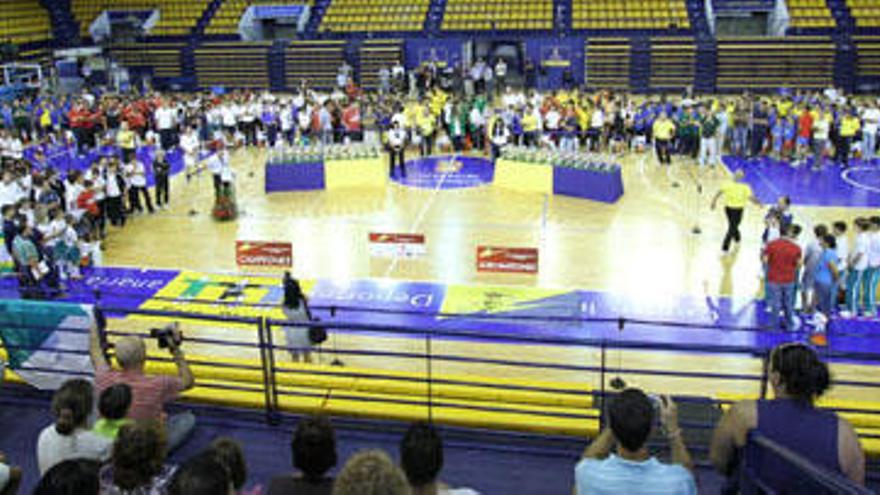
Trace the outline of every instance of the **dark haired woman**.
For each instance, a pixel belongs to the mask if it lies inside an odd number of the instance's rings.
[[[56,419],[55,423],[47,427],[40,433],[37,444],[37,455],[39,470],[41,476],[57,464],[70,459],[83,459],[104,461],[109,458],[111,441],[89,431],[88,419],[93,409],[94,396],[91,383],[82,379],[73,379],[64,383],[54,395],[52,403],[52,412]]]
[[[333,479],[326,474],[337,464],[336,436],[334,428],[326,417],[319,416],[303,417],[298,423],[291,444],[293,466],[298,472],[294,474],[283,474],[272,479],[268,491],[268,495],[331,495],[333,487]]]
[[[783,344],[772,351],[768,367],[768,379],[775,396],[774,400],[741,401],[733,404],[720,421],[714,433],[710,451],[711,460],[719,471],[729,476],[742,468],[740,458],[751,468],[750,476],[742,476],[742,493],[754,492],[751,478],[757,477],[770,488],[779,493],[812,493],[808,478],[776,455],[764,452],[750,440],[751,434],[756,433],[808,460],[813,464],[847,477],[857,484],[864,484],[865,472],[864,454],[851,424],[830,411],[816,408],[814,402],[830,387],[830,377],[827,365],[821,361],[813,350],[803,344]]]
[[[43,475],[32,495],[98,495],[100,488],[98,472],[101,465],[97,461],[78,459],[65,461],[55,466]]]
[[[105,466],[100,473],[102,495],[155,495],[165,493],[168,485],[175,472],[174,466],[164,464],[166,456],[166,442],[163,429],[157,424],[148,422],[122,426],[113,445],[112,464]]]
[[[311,320],[307,299],[302,290],[298,280],[292,277],[289,273],[285,273],[283,281],[284,297],[282,305],[282,309],[288,321],[299,323],[305,323]],[[294,362],[302,361],[307,363],[311,363],[311,354],[310,350],[312,343],[309,336],[309,326],[303,325],[301,326],[289,326],[283,327],[287,346]]]

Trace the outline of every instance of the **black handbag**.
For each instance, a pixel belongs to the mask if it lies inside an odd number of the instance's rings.
[[[328,336],[326,328],[322,326],[311,326],[308,330],[308,337],[312,345],[319,345],[327,340]],[[310,322],[319,322],[322,320],[313,317],[310,310],[307,305],[306,306],[306,313]]]

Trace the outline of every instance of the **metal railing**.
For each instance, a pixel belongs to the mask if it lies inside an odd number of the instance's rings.
[[[306,377],[372,379],[424,386],[418,396],[390,393],[365,394],[350,390],[333,390],[332,399],[358,402],[366,408],[371,404],[424,407],[426,421],[434,419],[438,408],[491,413],[513,413],[533,416],[537,425],[549,418],[561,420],[590,420],[604,425],[602,401],[617,390],[624,376],[690,380],[718,380],[739,383],[738,390],[751,390],[758,398],[767,396],[766,364],[770,350],[756,345],[704,345],[685,342],[647,342],[626,339],[627,327],[648,325],[685,332],[702,330],[764,332],[768,329],[740,327],[717,328],[699,324],[619,318],[557,317],[443,313],[444,321],[459,319],[461,329],[445,328],[429,319],[411,325],[364,322],[364,315],[412,317],[412,313],[339,306],[313,306],[312,312],[333,315],[321,321],[297,321],[161,310],[135,309],[98,301],[95,308],[113,317],[105,333],[110,340],[133,333],[149,339],[149,332],[144,327],[133,332],[123,327],[149,326],[134,319],[121,320],[117,317],[148,317],[182,321],[185,330],[188,321],[220,328],[235,326],[220,339],[187,331],[185,346],[209,346],[220,354],[253,355],[253,360],[229,362],[204,353],[189,360],[191,364],[220,370],[234,369],[259,373],[261,384],[215,380],[196,383],[206,389],[259,393],[266,419],[275,424],[281,417],[285,397],[304,397],[327,401],[330,395],[320,386],[304,386],[299,390],[285,385]],[[458,385],[512,392],[555,393],[575,400],[588,398],[594,405],[581,411],[565,408],[544,411],[488,401],[474,401],[438,394],[438,387]],[[621,352],[662,352],[676,355],[735,356],[753,361],[757,372],[723,372],[710,364],[708,369],[685,370],[662,366],[639,365],[639,359],[621,358]],[[484,331],[480,326],[499,321],[527,326],[566,323],[582,326],[588,334],[591,327],[614,325],[614,336],[587,337],[539,336],[508,331]],[[355,367],[340,366],[304,367],[283,362],[284,352],[320,351],[338,359],[355,359],[369,364]],[[276,338],[282,328],[325,328],[330,339],[317,349],[292,347]],[[408,349],[357,346],[355,342],[340,346],[334,341],[343,336],[361,337],[370,335],[385,337],[375,342],[409,342]],[[868,352],[843,352],[832,349],[819,350],[826,358],[880,365],[880,354]],[[167,302],[191,305],[243,307],[268,309],[272,306],[207,301],[171,299]],[[677,402],[720,405],[723,401],[699,395],[674,394]],[[837,380],[835,385],[859,388],[873,392],[880,384],[869,380]],[[505,381],[506,376],[551,375],[567,376],[562,380],[540,380],[532,384],[518,380]],[[496,355],[481,353],[479,347],[487,344],[513,351]],[[472,378],[467,374],[444,371],[458,367],[485,370]],[[682,424],[683,428],[707,430],[715,425],[700,421]],[[34,331],[83,332],[77,329],[28,327]],[[475,348],[463,353],[448,344],[463,342]],[[880,415],[878,410],[850,408],[840,411]],[[539,348],[540,352],[530,357],[516,349]],[[170,363],[172,359],[150,356],[151,361]],[[23,367],[27,371],[53,372],[58,370]],[[544,388],[541,382],[559,381],[558,386]],[[417,370],[413,373],[388,373],[398,369]],[[60,353],[84,353],[67,349],[53,349]],[[578,360],[570,361],[571,354],[579,355]],[[705,446],[693,450],[705,453]]]

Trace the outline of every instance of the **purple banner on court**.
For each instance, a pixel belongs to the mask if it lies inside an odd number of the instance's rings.
[[[289,191],[320,190],[325,188],[325,172],[323,162],[306,162],[308,163],[284,164],[267,164],[265,168],[265,193]]]

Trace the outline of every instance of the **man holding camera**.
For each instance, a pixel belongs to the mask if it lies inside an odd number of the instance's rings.
[[[693,463],[683,440],[678,421],[677,407],[668,396],[649,398],[641,390],[630,388],[611,398],[607,413],[609,424],[589,446],[575,469],[575,495],[588,495],[617,493],[635,495],[649,493],[653,495],[670,494],[697,494],[696,486],[692,472]],[[661,430],[669,441],[673,464],[662,463],[649,454],[646,444],[653,428],[655,412],[660,416]],[[610,452],[616,443],[616,454]]]
[[[182,339],[178,326],[174,325],[156,333],[161,347],[167,347],[177,368],[177,376],[155,375],[146,375],[144,369],[147,355],[144,341],[138,336],[125,336],[116,341],[114,348],[119,370],[111,368],[103,351],[97,327],[93,326],[90,332],[90,355],[95,371],[95,384],[98,394],[113,385],[123,383],[128,385],[132,392],[132,402],[127,417],[136,421],[160,421],[165,427],[168,452],[172,452],[183,444],[195,427],[195,416],[189,411],[169,416],[164,411],[164,405],[174,400],[183,392],[192,388],[195,383],[193,374],[180,347]]]

